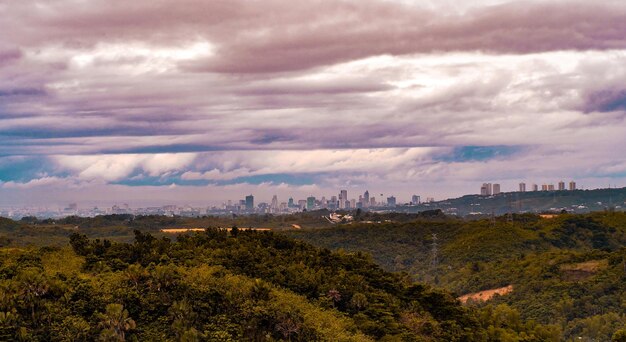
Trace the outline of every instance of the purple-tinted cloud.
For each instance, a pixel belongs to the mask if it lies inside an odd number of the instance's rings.
[[[3,2],[0,6],[0,31],[7,32],[0,47],[0,156],[29,159],[20,169],[5,167],[0,177],[2,195],[15,196],[18,191],[70,187],[78,192],[132,195],[131,185],[153,195],[162,184],[174,183],[181,188],[170,191],[181,199],[186,191],[199,199],[202,192],[191,185],[208,184],[215,197],[240,191],[292,191],[309,193],[342,187],[383,187],[399,195],[418,187],[440,194],[476,190],[473,184],[485,181],[518,182],[521,178],[578,177],[599,181],[602,175],[619,176],[626,157],[607,152],[626,143],[626,107],[623,80],[626,76],[626,5],[616,0],[596,4],[555,0],[503,3],[494,7],[480,2],[456,12],[434,1],[430,7],[391,0],[289,2],[276,0],[258,2],[243,0],[221,1],[184,0],[177,2],[98,0],[78,3],[66,0]],[[476,158],[458,154],[470,145],[471,152],[513,149],[519,152]]]
[[[586,112],[592,112],[596,111],[601,112],[626,111],[626,89],[618,89],[616,90],[607,90],[595,92],[589,95],[586,99],[585,108],[584,108]]]

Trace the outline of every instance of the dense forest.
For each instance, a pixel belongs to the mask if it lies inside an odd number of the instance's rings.
[[[480,341],[626,341],[626,248],[626,214],[609,212],[562,216],[546,219],[531,214],[502,216],[487,220],[460,220],[435,211],[409,215],[355,212],[356,223],[331,226],[323,221],[318,211],[291,217],[257,216],[245,218],[248,227],[306,222],[301,230],[278,229],[274,232],[218,229],[244,218],[189,218],[117,215],[88,218],[69,217],[58,221],[26,218],[18,222],[0,218],[0,340],[51,341],[80,340],[221,341],[235,340]],[[488,300],[460,303],[457,296],[511,285],[514,291]],[[205,231],[176,235],[160,233],[162,227],[207,227]]]
[[[333,252],[269,232],[209,229],[203,232],[179,235],[175,242],[167,238],[157,238],[136,230],[133,243],[118,243],[103,239],[88,239],[84,234],[72,233],[69,247],[1,248],[0,279],[0,339],[34,341],[96,340],[119,341],[129,340],[152,341],[252,340],[257,341],[287,340],[364,341],[372,340],[395,341],[473,341],[498,340],[559,341],[559,328],[521,321],[515,310],[505,305],[478,309],[463,307],[450,293],[412,282],[403,275],[384,271],[365,254]]]
[[[626,324],[626,214],[615,212],[602,212],[582,215],[565,214],[546,219],[532,214],[508,215],[487,220],[467,221],[455,219],[418,220],[408,223],[358,224],[346,225],[332,229],[292,231],[285,234],[332,250],[365,252],[373,256],[374,261],[388,271],[405,272],[415,280],[447,289],[459,295],[512,285],[513,291],[507,295],[497,296],[485,303],[476,301],[473,306],[482,307],[489,305],[506,304],[518,311],[522,319],[557,325],[563,333],[563,338],[575,340],[607,341]]]

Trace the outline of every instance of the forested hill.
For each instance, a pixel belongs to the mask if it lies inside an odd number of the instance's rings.
[[[542,218],[534,214],[509,215],[483,220],[461,220],[457,219],[417,220],[407,223],[357,224],[345,225],[330,229],[285,232],[291,236],[327,248],[335,250],[368,252],[385,270],[409,273],[415,280],[445,288],[459,295],[512,286],[512,292],[483,303],[473,303],[477,306],[507,304],[519,312],[522,318],[559,326],[567,340],[607,341],[626,325],[626,214],[619,212],[599,212],[587,214],[565,214],[550,218]]]
[[[176,242],[135,231],[134,243],[117,243],[106,240],[92,240],[78,233],[70,235],[70,247],[0,248],[0,340],[49,341],[79,341],[99,339],[109,341],[271,341],[280,340],[303,341],[519,341],[559,341],[559,328],[521,321],[515,311],[503,305],[493,308],[477,309],[464,307],[449,293],[411,282],[404,276],[384,271],[363,254],[333,252],[269,232],[208,229],[203,232],[179,236]]]
[[[606,189],[563,191],[543,191],[509,192],[491,196],[470,195],[431,203],[426,203],[416,206],[397,207],[398,211],[412,212],[436,209],[441,209],[446,213],[462,216],[477,214],[489,215],[493,214],[500,215],[508,213],[520,213],[529,212],[538,213],[548,211],[559,211],[564,210],[575,213],[586,213],[614,208],[621,212],[626,206],[626,188],[610,188]]]

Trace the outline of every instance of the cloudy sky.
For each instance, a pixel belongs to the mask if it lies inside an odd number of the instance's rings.
[[[260,199],[330,195],[345,187],[352,198],[367,189],[373,194],[395,195],[404,202],[413,194],[440,199],[478,192],[481,182],[500,182],[505,190],[514,190],[519,182],[538,183],[575,180],[585,188],[626,185],[626,1],[383,0],[262,0],[44,0],[0,0],[0,206],[126,203],[137,206],[159,204],[213,204],[253,193]]]

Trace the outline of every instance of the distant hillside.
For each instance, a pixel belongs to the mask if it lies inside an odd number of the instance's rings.
[[[336,250],[368,252],[385,270],[407,272],[416,280],[443,287],[460,295],[512,286],[510,294],[495,297],[487,303],[474,303],[479,306],[506,304],[520,311],[522,318],[560,326],[568,340],[582,335],[586,340],[607,341],[626,324],[626,214],[619,212],[598,212],[587,214],[565,214],[550,218],[542,218],[533,214],[516,214],[481,220],[442,219],[432,220],[416,220],[412,222],[375,224],[357,223],[326,229],[292,231],[284,233],[319,246]]]
[[[458,198],[431,203],[426,203],[416,206],[399,207],[398,211],[414,212],[435,209],[441,209],[447,214],[454,214],[462,216],[469,215],[501,215],[507,213],[519,213],[530,212],[535,213],[564,210],[575,213],[584,213],[612,209],[623,211],[626,206],[626,188],[617,188],[615,189],[579,190],[571,191],[553,191],[509,192],[487,197],[478,195],[468,195]]]

